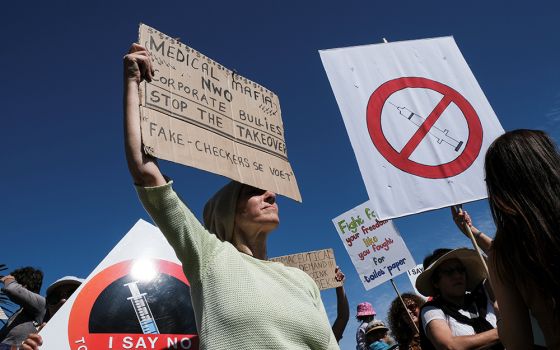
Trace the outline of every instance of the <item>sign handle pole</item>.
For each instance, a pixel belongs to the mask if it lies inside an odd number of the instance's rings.
[[[465,222],[463,226],[467,232],[468,236],[470,239],[473,246],[478,254],[479,257],[482,263],[487,275],[487,278],[490,284],[491,285],[489,270],[485,260],[481,253],[480,249],[468,224]],[[455,208],[457,212],[461,212],[462,210],[462,205],[456,205]]]
[[[395,284],[393,279],[391,278],[390,280],[393,287],[400,300],[412,323],[417,333],[418,334],[419,334],[419,330],[416,324],[412,318],[412,316],[408,311],[407,307],[398,290]]]

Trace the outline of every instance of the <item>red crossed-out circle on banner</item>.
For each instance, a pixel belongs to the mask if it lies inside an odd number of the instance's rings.
[[[85,284],[75,300],[70,312],[68,326],[68,338],[71,350],[104,350],[130,348],[136,347],[124,347],[124,345],[137,344],[148,344],[146,348],[155,350],[172,349],[182,349],[197,350],[199,345],[198,334],[155,334],[91,333],[89,327],[92,307],[100,293],[116,280],[129,274],[134,260],[127,260],[108,267],[100,272]],[[190,287],[190,283],[185,277],[181,266],[173,262],[159,259],[154,259],[157,271],[173,277]],[[153,345],[147,338],[152,337]],[[170,341],[178,343],[170,346]]]
[[[420,77],[402,77],[385,82],[374,91],[369,99],[366,113],[368,130],[373,144],[385,159],[399,169],[408,173],[422,177],[434,179],[452,177],[461,173],[471,166],[478,156],[482,146],[483,130],[479,117],[470,103],[459,93],[451,87],[436,81]],[[396,92],[408,88],[422,88],[434,90],[444,96],[400,152],[396,150],[388,141],[382,130],[381,119],[382,110],[389,97]],[[419,163],[409,159],[411,155],[449,105],[453,102],[461,111],[466,120],[469,133],[467,142],[461,154],[450,162],[437,165],[430,165]]]

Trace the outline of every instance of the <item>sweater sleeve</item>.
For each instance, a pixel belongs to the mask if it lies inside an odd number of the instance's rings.
[[[317,286],[315,285],[316,290],[317,294],[318,311],[321,313],[326,321],[326,325],[328,326],[330,340],[329,338],[329,344],[328,349],[339,349],[337,340],[332,330],[328,316],[321,297],[320,292]],[[315,282],[312,283],[315,284]]]
[[[17,304],[30,313],[34,315],[38,315],[45,312],[46,305],[46,301],[44,297],[36,293],[30,291],[15,281],[13,281],[5,286],[2,290],[10,299],[13,302]]]
[[[142,187],[136,186],[137,193],[144,207],[166,238],[174,250],[178,258],[182,263],[185,274],[188,279],[196,278],[198,281],[209,261],[223,244],[217,237],[207,231],[188,208],[181,200],[172,188],[172,181],[169,181],[166,185],[154,187]]]

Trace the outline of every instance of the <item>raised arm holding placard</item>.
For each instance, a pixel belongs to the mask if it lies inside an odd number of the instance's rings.
[[[316,284],[304,271],[266,260],[268,235],[279,225],[278,207],[275,193],[233,181],[226,185],[209,200],[204,209],[204,226],[200,223],[172,189],[172,181],[166,181],[153,158],[144,153],[140,139],[140,124],[144,122],[146,109],[139,115],[138,85],[142,79],[153,79],[149,52],[141,46],[133,45],[130,54],[125,57],[125,146],[129,168],[137,187],[138,194],[144,206],[165,236],[182,262],[185,274],[191,284],[193,309],[200,338],[200,349],[226,349],[237,348],[252,349],[275,348],[306,349],[339,349],[334,336]]]

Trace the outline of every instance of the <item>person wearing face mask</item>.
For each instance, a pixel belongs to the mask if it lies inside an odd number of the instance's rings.
[[[339,349],[333,333],[316,284],[304,271],[267,260],[267,238],[279,224],[278,207],[275,193],[232,181],[219,190],[207,203],[204,209],[204,227],[173,190],[173,182],[162,175],[155,159],[144,152],[141,144],[139,85],[142,80],[151,80],[154,74],[149,53],[145,48],[134,43],[124,58],[124,104],[125,150],[129,169],[140,199],[145,208],[164,235],[181,261],[185,275],[190,282],[192,302],[200,341],[200,349]]]
[[[498,337],[496,326],[497,318],[493,303],[483,285],[486,273],[478,255],[473,249],[459,248],[454,250],[448,249],[438,249],[424,259],[423,265],[425,269],[419,276],[416,282],[416,288],[424,297],[432,296],[433,300],[426,303],[421,310],[421,344],[423,350],[436,349],[440,350],[447,349],[503,349]]]

